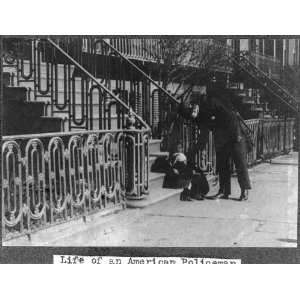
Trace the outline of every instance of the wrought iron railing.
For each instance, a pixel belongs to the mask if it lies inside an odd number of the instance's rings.
[[[163,50],[159,48],[159,41],[154,39],[149,40],[145,39],[130,39],[126,43],[124,39],[117,38],[108,40],[114,45],[108,44],[107,39],[62,37],[54,40],[27,39],[25,44],[23,39],[16,39],[15,51],[11,57],[7,56],[6,62],[8,67],[14,67],[18,70],[14,81],[16,85],[29,85],[28,100],[49,100],[48,114],[65,118],[66,130],[83,129],[87,130],[121,128],[125,128],[129,107],[141,118],[136,123],[141,127],[141,120],[145,120],[150,126],[152,130],[152,138],[164,138],[168,131],[166,120],[170,112],[174,112],[178,103],[174,96],[161,87],[161,83],[157,80],[153,80],[143,69],[132,62],[128,57],[144,55],[154,47],[155,53],[161,55]],[[198,47],[200,52],[207,47],[207,41],[200,39],[193,39],[194,48]],[[139,50],[133,56],[134,45],[139,45]]]
[[[125,197],[139,198],[148,193],[148,175],[149,171],[148,152],[148,136],[146,131],[133,129],[134,130],[125,130],[107,131],[103,130],[68,133],[56,133],[3,137],[2,156],[2,235],[5,240],[20,234],[29,234],[36,230],[78,217],[84,217],[92,213],[118,207],[122,208],[126,205]]]
[[[247,163],[249,167],[256,164],[261,161],[277,155],[287,153],[293,150],[295,137],[295,118],[288,118],[286,119],[253,119],[245,120],[245,123],[250,130],[249,132],[251,136],[253,144],[250,151],[247,154]],[[216,157],[214,145],[213,134],[211,131],[207,131],[202,128],[199,133],[196,132],[200,130],[198,128],[190,124],[184,126],[182,132],[181,132],[184,148],[194,151],[191,157],[188,160],[198,167],[208,175],[216,175]],[[208,140],[208,144],[202,145],[204,140]]]
[[[277,155],[277,154],[292,151],[295,135],[295,118],[289,118],[287,119],[276,119],[278,120],[270,119],[265,119],[260,121],[260,124],[258,136],[258,156],[262,158],[268,158]]]
[[[250,152],[247,153],[247,160],[248,166],[250,166],[256,163],[258,159],[258,151],[257,153],[258,145],[258,137],[260,120],[258,119],[253,119],[249,120],[245,120],[245,122],[247,125],[251,130],[251,136],[253,144],[253,147],[252,147]]]
[[[164,125],[162,120],[165,120],[170,112],[175,110],[178,103],[178,100],[168,91],[161,86],[159,81],[152,79],[141,66],[139,66],[130,60],[112,45],[108,43],[105,39],[100,39],[90,38],[89,43],[91,47],[90,53],[101,53],[103,56],[103,67],[108,67],[107,70],[97,71],[101,73],[99,76],[108,85],[114,85],[113,89],[117,92],[123,101],[133,108],[133,110],[145,120],[152,130],[152,137],[161,137]],[[92,57],[97,60],[97,54]],[[112,70],[114,69],[115,73]]]
[[[208,176],[216,176],[216,155],[214,143],[213,133],[202,128],[199,130],[196,126],[192,130],[188,130],[183,139],[184,140],[185,148],[190,150],[193,154],[189,157],[189,161],[197,168],[201,169]],[[207,143],[203,144],[203,140],[207,140]]]
[[[139,38],[127,37],[125,38],[113,38],[105,39],[106,41],[128,58],[138,60],[154,62],[156,63],[163,58],[162,50],[162,44],[160,43],[160,39],[156,38]]]
[[[181,57],[173,57],[175,64],[181,63],[183,65],[187,65],[200,68],[204,66],[208,61],[209,57],[216,48],[222,49],[226,52],[228,48],[224,47],[224,43],[221,43],[215,39],[191,38],[162,37],[150,38],[142,38],[132,37],[107,38],[103,39],[109,44],[129,59],[145,61],[157,63],[165,63],[166,59],[170,59],[168,51],[172,50],[167,48],[168,41],[173,40],[172,47],[174,47],[173,51],[182,52]],[[89,51],[89,38],[83,38],[83,48],[85,51]],[[98,44],[97,53],[103,53],[101,48]],[[216,64],[209,67],[213,68],[221,68]]]
[[[143,68],[132,61],[112,45],[105,39],[99,39],[91,37],[84,39],[84,47],[82,45],[82,40],[66,38],[55,39],[55,43],[70,55],[74,60],[83,62],[84,67],[92,73],[97,78],[109,89],[114,91],[122,101],[132,108],[151,128],[151,137],[164,139],[168,132],[168,123],[166,121],[170,113],[176,112],[179,101],[168,91],[162,87],[159,81],[152,79]],[[167,145],[164,150],[168,149]],[[84,51],[80,50],[84,48]]]
[[[35,38],[19,39],[4,39],[4,53],[2,61],[5,69],[11,73],[11,85],[22,85],[28,88],[28,101],[48,100],[51,113],[67,116],[68,124],[67,130],[78,130],[73,132],[15,136],[4,137],[2,147],[2,203],[3,237],[8,238],[16,233],[29,234],[36,229],[58,222],[104,209],[110,206],[123,206],[125,198],[142,199],[148,194],[149,176],[149,126],[127,103],[122,101],[116,92],[112,91],[110,84],[94,76],[94,65],[87,65],[82,51],[76,56],[77,49],[74,40],[64,39],[65,50],[53,41]],[[98,112],[98,118],[95,123],[95,111]],[[117,122],[113,124],[113,113]]]
[[[50,39],[46,40],[44,39],[32,38],[22,39],[4,39],[4,43],[6,50],[4,58],[4,68],[12,73],[11,85],[21,85],[28,88],[28,101],[42,100],[48,102],[47,114],[50,115],[60,116],[66,120],[66,125],[65,130],[74,130],[82,129],[86,130],[105,129],[117,129],[125,128],[130,108],[111,87],[95,77],[95,65],[96,61],[89,59],[86,65],[85,60],[86,52],[82,52],[82,38],[65,38],[60,40],[61,44],[60,46]],[[149,128],[146,122],[132,110],[131,113],[135,121],[135,128]]]
[[[287,153],[293,150],[295,135],[295,118],[287,118],[285,119],[260,119],[246,120],[246,123],[252,131],[252,140],[254,145],[252,149],[247,155],[247,161],[249,166],[253,165],[262,160],[281,154]]]

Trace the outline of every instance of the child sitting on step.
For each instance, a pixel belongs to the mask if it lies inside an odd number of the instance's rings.
[[[191,198],[198,200],[203,200],[204,195],[208,194],[209,187],[205,176],[201,170],[195,172],[192,167],[188,165],[187,158],[183,152],[183,148],[181,144],[178,144],[175,153],[171,154],[169,158],[169,169],[167,170],[163,185],[164,188],[182,188],[184,189],[180,196],[180,200],[185,201],[191,201]]]

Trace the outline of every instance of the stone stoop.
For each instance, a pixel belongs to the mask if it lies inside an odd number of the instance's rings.
[[[3,96],[3,109],[4,113],[3,128],[3,135],[14,135],[29,134],[53,132],[58,132],[62,130],[63,120],[58,117],[47,117],[44,115],[45,109],[45,103],[40,101],[30,102],[26,101],[27,90],[23,87],[4,87]]]
[[[146,199],[138,200],[127,200],[126,202],[128,208],[143,208],[156,203],[172,198],[178,198],[183,189],[175,189],[163,188],[163,182],[165,175],[164,173],[159,173],[149,172],[149,195],[144,198]],[[167,157],[169,152],[161,152],[160,149],[161,139],[152,139],[149,143],[149,168],[151,171],[151,167],[157,157]],[[210,185],[212,184],[214,177],[208,177],[207,179]]]

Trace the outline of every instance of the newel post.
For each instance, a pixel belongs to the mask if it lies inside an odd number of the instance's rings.
[[[136,129],[136,120],[132,112],[132,109],[130,109],[126,122],[125,149],[125,175],[126,197],[129,200],[134,200],[138,201],[146,198],[149,192],[148,190],[149,186],[149,134],[143,130],[139,129]]]

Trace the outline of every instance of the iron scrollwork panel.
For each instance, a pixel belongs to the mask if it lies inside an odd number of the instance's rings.
[[[6,141],[2,146],[2,223],[6,225],[11,228],[19,225],[19,231],[23,233],[24,227],[23,221],[25,214],[28,210],[24,201],[24,178],[22,168],[23,159],[21,156],[21,150],[19,144],[15,141]],[[6,228],[2,228],[4,234],[5,229]]]
[[[26,183],[26,191],[27,205],[30,215],[30,219],[37,220],[41,220],[44,224],[46,221],[46,180],[45,163],[44,154],[45,156],[44,146],[41,140],[37,139],[32,139],[27,142],[25,153],[25,157]]]
[[[45,154],[48,161],[49,181],[50,208],[51,222],[54,222],[57,215],[64,214],[65,218],[66,216],[67,201],[71,199],[67,196],[67,184],[66,180],[67,178],[66,167],[65,165],[66,161],[65,157],[69,155],[68,150],[65,150],[65,146],[61,137],[55,137],[50,140],[48,147],[48,152]]]
[[[85,210],[85,202],[86,190],[87,188],[85,184],[84,163],[84,153],[83,140],[82,136],[76,135],[70,138],[68,145],[68,170],[69,174],[68,189],[68,194],[70,198],[71,204],[71,216],[73,216],[75,210],[81,209]]]

